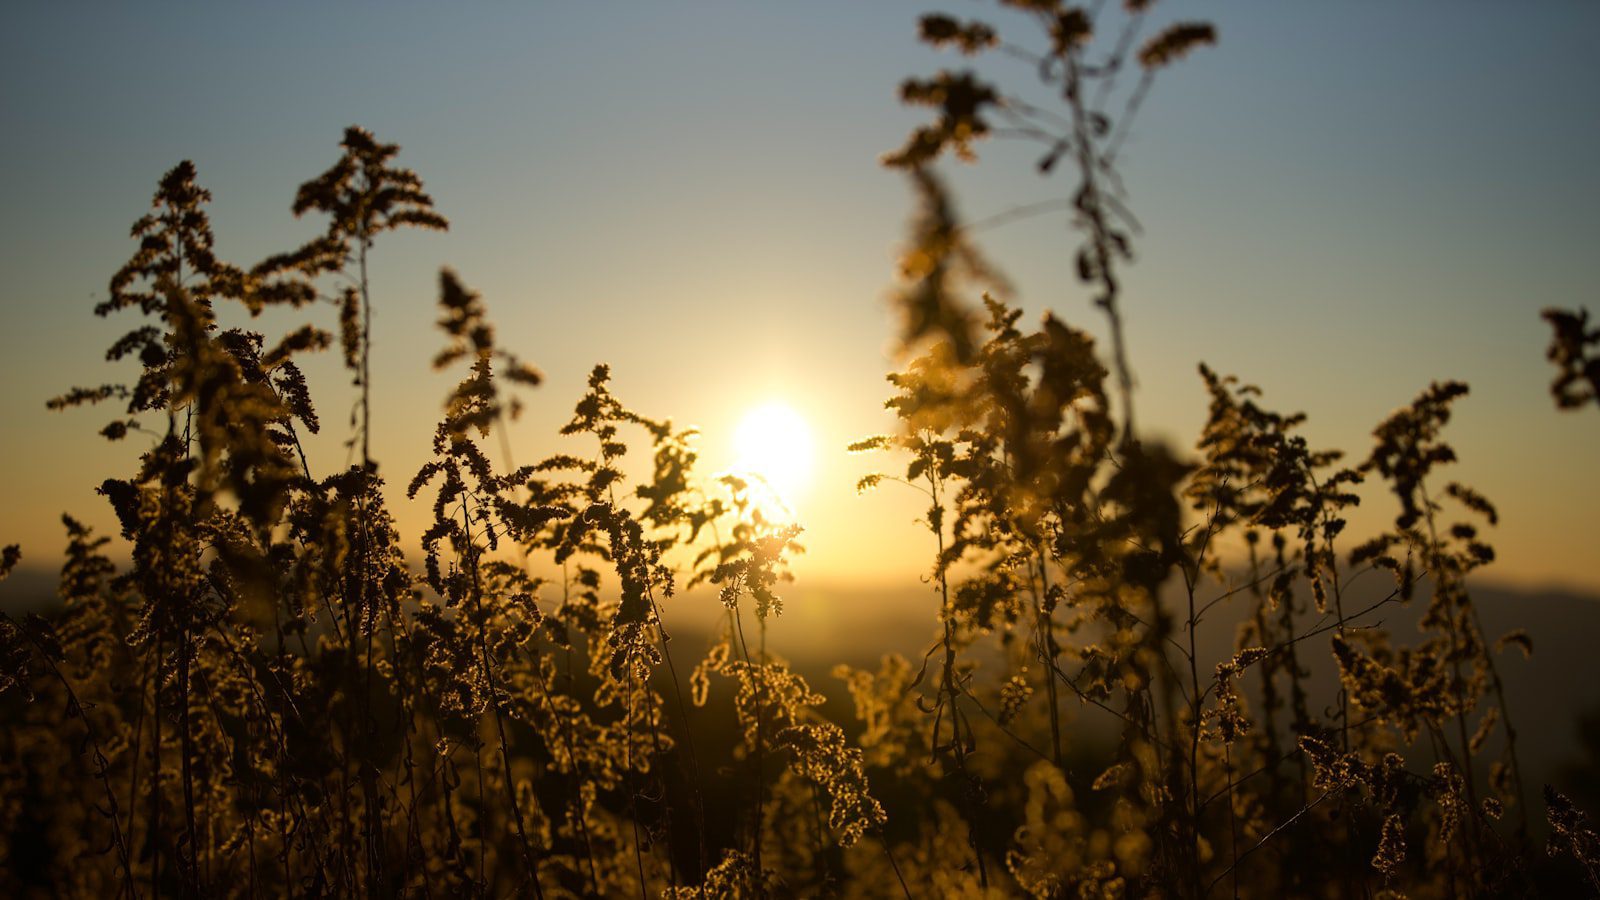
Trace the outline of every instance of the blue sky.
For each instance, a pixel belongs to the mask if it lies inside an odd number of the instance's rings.
[[[546,451],[593,362],[611,362],[619,395],[645,412],[703,426],[708,461],[716,464],[742,411],[776,397],[802,411],[818,437],[817,483],[799,506],[817,578],[905,578],[920,570],[911,498],[852,495],[861,460],[842,456],[843,442],[890,427],[881,410],[894,319],[884,300],[910,205],[905,184],[875,161],[921,119],[894,100],[900,79],[969,62],[918,46],[914,19],[925,10],[983,16],[991,4],[841,1],[796,3],[378,4],[10,4],[0,16],[0,287],[6,302],[0,346],[8,534],[36,561],[60,551],[59,512],[110,524],[94,484],[131,468],[130,446],[101,446],[99,413],[48,414],[43,401],[75,384],[114,380],[102,351],[129,323],[96,321],[89,311],[133,246],[126,236],[164,170],[188,157],[217,196],[212,211],[222,255],[243,264],[297,244],[321,226],[289,215],[294,187],[332,163],[341,129],[356,122],[397,143],[453,224],[448,235],[397,235],[376,250],[375,446],[390,480],[403,482],[420,462],[449,379],[429,373],[437,267],[448,264],[483,294],[505,342],[548,374],[516,435],[528,458]],[[1363,454],[1372,425],[1437,377],[1472,383],[1454,428],[1459,472],[1502,507],[1500,578],[1600,589],[1591,545],[1600,528],[1600,413],[1557,413],[1548,399],[1541,307],[1587,305],[1599,313],[1600,103],[1600,4],[1166,2],[1157,19],[1210,19],[1221,37],[1159,80],[1122,156],[1129,203],[1143,225],[1125,302],[1144,425],[1188,446],[1205,414],[1197,361],[1262,384],[1270,402],[1310,412],[1313,442]],[[1063,217],[1042,216],[984,232],[982,239],[1033,315],[1047,308],[1094,331],[1102,326],[1069,272],[1073,238]],[[952,172],[962,209],[974,218],[1071,191],[1067,179],[1036,176],[1029,147],[987,143],[978,166]],[[329,388],[322,411],[332,433],[316,452],[338,465],[348,384],[331,359],[311,373]],[[987,71],[1029,96],[1028,71],[998,62]],[[1371,496],[1357,525],[1387,519],[1389,504]],[[862,552],[902,562],[869,569]]]

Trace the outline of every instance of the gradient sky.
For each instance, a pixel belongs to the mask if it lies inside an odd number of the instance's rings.
[[[449,265],[484,296],[503,342],[547,373],[514,437],[520,462],[548,452],[593,362],[611,362],[618,396],[644,413],[702,426],[708,464],[727,465],[734,426],[747,408],[781,399],[810,419],[820,453],[811,491],[796,502],[811,552],[798,571],[815,580],[906,581],[928,564],[913,497],[888,492],[857,499],[851,485],[871,462],[842,454],[846,441],[892,427],[881,409],[894,319],[884,300],[910,205],[904,180],[876,164],[923,117],[894,100],[901,79],[967,61],[927,51],[913,39],[919,12],[985,13],[981,3],[811,0],[786,3],[10,3],[0,15],[0,258],[4,532],[36,564],[61,552],[61,511],[109,528],[112,518],[93,486],[132,469],[136,444],[108,446],[94,435],[107,414],[46,412],[44,401],[71,386],[119,379],[102,351],[132,320],[98,321],[89,312],[134,246],[126,236],[166,168],[188,157],[217,198],[211,209],[221,255],[242,265],[299,244],[323,225],[290,216],[294,187],[334,161],[342,128],[355,122],[404,147],[399,161],[420,172],[452,231],[381,239],[375,255],[374,449],[389,480],[403,484],[422,460],[450,377],[430,373],[438,266]],[[1159,80],[1122,156],[1129,203],[1143,224],[1125,303],[1144,428],[1189,447],[1205,415],[1198,360],[1264,386],[1269,404],[1309,411],[1312,443],[1365,454],[1373,425],[1437,377],[1471,383],[1452,429],[1458,472],[1501,507],[1496,578],[1516,584],[1600,589],[1600,411],[1556,412],[1547,392],[1545,305],[1600,307],[1600,53],[1600,3],[1167,2],[1161,18],[1210,18],[1221,38]],[[981,235],[1032,317],[1047,308],[1098,333],[1103,327],[1069,272],[1074,239],[1061,216],[1037,216]],[[954,173],[962,210],[974,219],[1071,191],[1069,182],[1034,175],[1031,147],[984,144],[980,166]],[[321,472],[341,464],[349,384],[331,357],[314,366],[328,435],[316,452]],[[1369,497],[1356,530],[1393,516],[1386,497]],[[996,76],[1023,89],[1031,73],[1001,65]],[[401,520],[414,533],[426,516],[419,508]]]

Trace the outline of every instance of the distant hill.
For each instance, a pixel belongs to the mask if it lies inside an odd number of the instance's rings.
[[[1498,657],[1528,788],[1534,795],[1548,781],[1577,795],[1596,794],[1584,805],[1600,807],[1600,746],[1585,747],[1578,730],[1581,715],[1600,716],[1600,597],[1559,591],[1527,591],[1490,584],[1474,585],[1472,593],[1490,641],[1517,627],[1526,630],[1535,644],[1531,659],[1513,647]],[[937,637],[937,597],[927,586],[915,585],[892,590],[866,590],[849,586],[792,585],[785,595],[784,615],[770,627],[769,646],[786,657],[831,698],[842,694],[828,671],[838,662],[874,668],[883,653],[899,652],[917,661]],[[1241,596],[1219,604],[1206,617],[1196,635],[1203,673],[1233,652],[1234,630],[1248,601]],[[668,623],[677,623],[675,645],[696,653],[718,609],[713,597],[675,597]],[[1312,672],[1314,704],[1330,705],[1336,691],[1336,671],[1326,635],[1306,641],[1301,658]],[[1416,624],[1428,599],[1421,593],[1407,605],[1389,603],[1362,620],[1363,624],[1381,624],[1403,642],[1417,633]],[[1392,585],[1376,572],[1358,581],[1346,597],[1346,610],[1361,609],[1385,597]],[[1216,598],[1224,590],[1212,583],[1199,592],[1202,599]],[[1306,613],[1302,625],[1312,628],[1319,617]],[[850,706],[840,701],[832,707],[847,716]]]
[[[57,604],[56,589],[60,576],[57,571],[31,566],[24,564],[11,573],[9,577],[0,583],[0,609],[11,615],[16,615],[29,612],[41,612]]]
[[[1600,808],[1600,740],[1586,747],[1578,727],[1582,716],[1600,717],[1600,597],[1560,591],[1527,591],[1489,584],[1474,585],[1472,594],[1491,640],[1516,627],[1526,630],[1534,642],[1534,655],[1527,660],[1515,648],[1500,656],[1500,666],[1518,736],[1519,753],[1531,792],[1547,781],[1585,799],[1589,809]],[[858,586],[803,583],[786,587],[783,614],[770,625],[768,644],[830,698],[829,711],[845,720],[851,708],[831,670],[838,663],[875,668],[883,654],[898,652],[917,662],[937,638],[937,595],[925,584],[870,590]],[[698,591],[670,599],[665,609],[676,658],[693,662],[704,650],[723,612],[711,591]],[[55,604],[56,573],[32,567],[19,569],[0,588],[0,608],[11,614],[47,610]],[[1204,619],[1197,638],[1203,672],[1233,652],[1234,630],[1248,600],[1242,595],[1218,604]],[[1301,658],[1312,673],[1314,704],[1330,704],[1335,691],[1335,671],[1325,635],[1306,641]],[[1362,624],[1381,624],[1402,640],[1414,634],[1426,597],[1419,594],[1409,605],[1389,604],[1363,619]],[[1391,585],[1376,573],[1360,581],[1347,594],[1347,610],[1361,609],[1386,595]],[[1204,601],[1224,591],[1213,582],[1198,594]],[[1303,626],[1312,628],[1320,617],[1306,613]],[[1106,735],[1090,733],[1086,738],[1097,741]]]

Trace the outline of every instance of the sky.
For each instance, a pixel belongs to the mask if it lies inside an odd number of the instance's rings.
[[[819,583],[904,584],[926,570],[932,556],[916,496],[888,489],[859,498],[852,485],[875,461],[844,454],[846,442],[894,427],[884,409],[896,321],[886,299],[912,203],[904,178],[877,163],[924,115],[895,100],[903,78],[971,64],[915,41],[918,14],[993,15],[1019,43],[1038,42],[987,3],[814,0],[802,3],[9,3],[0,14],[0,384],[5,508],[0,543],[18,542],[35,565],[59,558],[63,511],[110,531],[113,520],[95,485],[132,471],[138,446],[102,442],[102,411],[47,412],[44,401],[72,387],[127,377],[104,360],[104,348],[133,323],[91,316],[162,173],[183,158],[196,162],[223,257],[243,265],[300,244],[323,226],[290,214],[295,187],[333,163],[342,129],[356,123],[397,144],[451,223],[450,232],[385,235],[374,252],[374,456],[397,489],[423,461],[451,376],[433,373],[438,268],[448,265],[483,296],[503,344],[546,373],[511,441],[521,463],[564,447],[555,436],[595,362],[611,364],[617,396],[646,415],[699,426],[708,469],[733,465],[740,420],[751,410],[781,403],[804,419],[814,454],[808,484],[791,499],[809,550],[796,573]],[[1134,123],[1119,166],[1140,231],[1123,304],[1146,434],[1191,448],[1206,413],[1197,362],[1262,385],[1269,404],[1308,412],[1311,443],[1365,456],[1374,424],[1437,378],[1470,383],[1450,432],[1461,461],[1452,476],[1480,488],[1502,511],[1492,578],[1511,585],[1599,591],[1600,409],[1558,413],[1549,397],[1544,306],[1600,308],[1600,56],[1592,52],[1600,5],[1576,2],[1168,2],[1157,20],[1208,18],[1221,39],[1161,76]],[[1075,237],[1059,213],[982,231],[980,242],[1011,279],[1030,321],[1046,310],[1099,335],[1104,326],[1070,271]],[[1070,193],[1068,178],[1038,176],[1031,147],[986,142],[975,166],[948,168],[961,210],[973,220]],[[342,466],[352,388],[333,355],[309,366],[327,429],[312,455],[324,473]],[[1392,502],[1371,492],[1352,526],[1360,534],[1393,518]],[[1027,68],[996,62],[984,70],[1025,96],[1039,96]],[[402,531],[419,533],[428,513],[395,490]]]

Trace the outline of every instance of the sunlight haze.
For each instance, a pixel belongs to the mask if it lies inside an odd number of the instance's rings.
[[[810,428],[802,416],[792,408],[780,402],[772,402],[753,409],[744,415],[735,432],[733,473],[756,477],[775,491],[781,505],[793,509],[803,498],[803,492],[810,486],[816,450]]]

